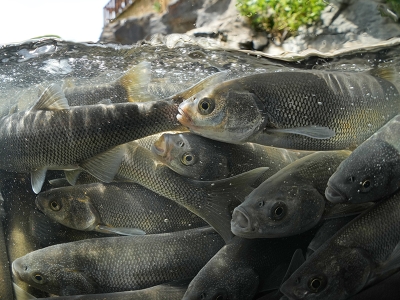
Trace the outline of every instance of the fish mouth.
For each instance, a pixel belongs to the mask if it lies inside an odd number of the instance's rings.
[[[232,216],[231,225],[231,230],[235,235],[243,237],[248,237],[255,232],[255,229],[247,212],[244,208],[240,207],[236,207],[233,212]]]
[[[188,114],[186,114],[182,108],[178,107],[178,113],[176,117],[179,122],[183,125],[187,127],[188,127],[188,125],[192,124],[192,120]]]
[[[165,135],[164,134],[160,136],[158,140],[153,143],[152,148],[152,152],[159,156],[164,157],[166,156],[167,152],[167,143]]]
[[[11,267],[13,275],[18,279],[22,281],[23,281],[23,280],[20,275],[21,270],[22,272],[22,267],[18,261],[19,260],[15,260],[12,264]]]
[[[296,288],[293,289],[288,286],[287,281],[286,282],[282,284],[280,288],[280,292],[289,299],[292,300],[303,299],[307,296],[308,292],[306,291],[302,291]],[[283,299],[285,299],[284,297]]]
[[[329,201],[335,204],[340,203],[346,202],[347,201],[347,197],[342,194],[341,192],[336,189],[331,185],[330,186],[328,181],[328,185],[325,191],[325,196],[327,199]]]

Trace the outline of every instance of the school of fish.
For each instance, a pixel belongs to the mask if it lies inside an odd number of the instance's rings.
[[[135,65],[119,78],[106,84],[76,86],[69,82],[39,87],[39,96],[31,108],[22,110],[12,109],[0,119],[0,186],[4,211],[0,211],[4,228],[0,225],[0,299],[151,299],[220,300],[285,299],[320,300],[370,299],[371,295],[382,295],[386,282],[392,282],[400,270],[400,82],[397,71],[389,67],[360,72],[305,70],[260,73],[228,79],[227,71],[216,72],[191,86],[157,88],[168,96],[158,100],[151,85],[151,63],[144,61]],[[64,228],[61,236],[57,228]]]

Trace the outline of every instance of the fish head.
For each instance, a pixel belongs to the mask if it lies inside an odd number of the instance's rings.
[[[371,263],[364,252],[359,248],[335,247],[330,248],[322,246],[325,251],[319,249],[290,276],[289,279],[282,284],[280,289],[282,293],[290,299],[315,300],[319,299],[330,300],[343,300],[355,294],[363,288],[367,282],[371,269]]]
[[[191,282],[182,300],[248,300],[253,299],[259,284],[259,278],[253,269],[234,259],[228,259],[225,257],[221,257],[220,252],[215,256],[213,257]],[[224,251],[224,248],[219,251]]]
[[[93,293],[95,292],[95,283],[78,270],[69,269],[64,267],[56,261],[49,261],[49,257],[54,256],[47,251],[46,258],[43,257],[44,251],[37,250],[17,259],[12,264],[12,272],[16,277],[34,287],[47,292],[58,295],[69,295]]]
[[[152,151],[171,169],[181,175],[199,180],[216,180],[228,177],[229,171],[227,161],[227,157],[223,152],[218,142],[202,137],[198,135],[186,132],[177,134],[164,134],[153,144]]]
[[[82,186],[70,186],[68,187],[56,188],[39,194],[36,199],[36,204],[39,209],[50,218],[55,221],[68,227],[79,230],[92,230],[100,222],[98,213],[96,209],[92,204],[90,198],[90,193],[87,193]]]
[[[255,94],[248,91],[240,84],[231,81],[217,86],[212,89],[207,89],[202,91],[181,103],[178,109],[179,113],[177,116],[178,121],[183,125],[188,127],[192,132],[215,140],[239,144],[248,140],[255,132],[259,131],[264,123],[263,107],[260,101]]]
[[[387,142],[375,139],[367,141],[354,150],[352,154],[340,164],[336,171],[329,179],[325,195],[328,200],[333,203],[341,203],[345,202],[352,203],[361,203],[375,201],[381,198],[389,195],[396,191],[400,186],[399,173],[400,175],[400,152]]]
[[[301,233],[315,226],[321,219],[325,206],[325,198],[314,188],[306,184],[300,185],[271,185],[267,180],[246,197],[245,201],[234,210],[231,223],[231,229],[234,234],[246,238],[273,238],[290,236]]]

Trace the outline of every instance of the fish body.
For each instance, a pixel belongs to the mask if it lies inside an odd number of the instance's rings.
[[[135,227],[148,234],[165,233],[199,227],[207,225],[204,221],[183,207],[170,200],[155,193],[136,183],[115,182],[107,184],[98,183],[57,188],[39,194],[36,199],[36,203],[40,210],[53,220],[58,222],[68,227],[80,230],[116,233],[135,233]]]
[[[202,228],[179,232],[154,235],[116,237],[92,239],[51,246],[30,253],[14,261],[12,265],[13,271],[17,277],[33,286],[57,295],[70,295],[96,293],[108,293],[122,291],[142,289],[167,282],[193,277],[222,246],[224,242],[215,231],[208,228]]]
[[[174,171],[184,176],[200,180],[216,180],[231,177],[251,170],[260,167],[267,167],[268,169],[260,179],[260,182],[274,174],[282,168],[303,156],[312,152],[297,152],[250,143],[239,145],[225,143],[212,140],[188,132],[172,134],[166,133],[161,135],[159,139],[155,142],[152,148],[153,153],[157,154],[160,160],[166,164]]]
[[[183,299],[188,300],[205,299],[203,300],[222,299],[242,300],[249,299],[253,299],[257,292],[278,288],[283,278],[278,275],[280,273],[274,272],[278,267],[286,269],[289,264],[296,249],[306,247],[313,234],[309,232],[297,237],[285,239],[246,239],[238,237],[234,237],[229,243],[219,250],[217,254],[205,265],[191,282]]]
[[[396,86],[381,76],[390,79],[396,76],[382,70],[381,72],[359,73],[319,71],[307,71],[264,73],[252,75],[227,81],[214,87],[203,91],[181,103],[179,110],[178,120],[193,132],[209,138],[230,143],[253,142],[271,146],[301,150],[330,150],[353,149],[369,137],[400,111],[400,98]],[[372,73],[381,77],[370,75]]]
[[[236,235],[247,238],[270,238],[290,236],[303,232],[315,226],[322,218],[326,209],[326,201],[324,197],[324,191],[329,178],[343,160],[350,155],[350,151],[343,150],[341,151],[331,151],[317,152],[302,158],[285,167],[265,181],[248,195],[243,203],[236,207],[233,214],[231,225],[232,232]]]
[[[328,186],[325,193],[327,199],[334,203],[360,203],[379,200],[392,194],[400,188],[400,141],[399,137],[400,131],[400,115],[397,115],[384,126],[363,143],[345,160],[340,164],[336,171],[331,177],[328,182]]]
[[[6,238],[4,233],[3,222],[3,216],[1,213],[0,220],[0,299],[13,299],[13,293],[12,284],[8,254],[7,255]]]
[[[115,176],[116,180],[123,181],[133,181],[140,184],[158,194],[172,200],[186,208],[200,217],[212,226],[227,241],[233,236],[230,229],[231,214],[233,210],[247,194],[254,190],[251,186],[266,170],[266,168],[258,168],[248,172],[229,178],[216,181],[200,181],[187,178],[176,173],[158,160],[157,156],[150,151],[138,145],[134,148],[132,143],[131,143],[122,161],[119,169]]]
[[[312,299],[337,300],[346,299],[362,290],[374,276],[398,267],[399,249],[397,245],[400,241],[400,194],[396,193],[388,199],[377,204],[347,224],[317,250],[303,265],[299,267],[287,281],[282,285],[281,290],[289,299]]]
[[[177,122],[175,116],[177,106],[169,102],[159,101],[143,103],[125,103],[105,105],[95,105],[76,107],[69,107],[61,90],[55,86],[50,86],[42,95],[34,107],[30,110],[3,117],[0,121],[0,168],[11,172],[31,172],[33,190],[38,193],[43,183],[45,174],[47,169],[77,169],[83,161],[127,142],[163,131],[181,128]],[[103,169],[118,168],[118,149],[114,148],[116,152],[102,160]]]
[[[184,280],[180,281],[162,284],[144,289],[132,291],[119,292],[103,294],[90,294],[84,295],[66,296],[43,298],[49,300],[181,300],[186,290],[190,280]]]

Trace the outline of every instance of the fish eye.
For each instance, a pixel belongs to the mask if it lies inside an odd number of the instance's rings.
[[[283,218],[286,214],[287,210],[287,208],[285,204],[281,202],[277,202],[279,203],[274,204],[271,209],[271,218],[274,220],[279,220]]]
[[[326,281],[323,277],[319,276],[315,276],[317,277],[313,277],[309,280],[308,285],[309,289],[314,293],[320,292],[320,291],[324,289],[326,285]]]
[[[212,99],[205,97],[206,98],[202,98],[199,102],[198,107],[201,114],[205,115],[209,114],[214,110],[215,106],[214,102]]]
[[[369,190],[373,187],[372,186],[371,180],[367,179],[365,180],[361,183],[361,187],[362,186],[360,191],[362,192],[366,192],[371,191]]]
[[[195,162],[194,155],[193,155],[190,153],[184,153],[182,156],[181,160],[182,164],[189,166],[194,164]]]
[[[45,279],[44,278],[40,273],[37,273],[32,276],[34,282],[35,281],[37,283],[41,284],[45,283]]]
[[[50,201],[50,208],[54,211],[59,211],[61,209],[61,205],[56,201],[52,201],[51,203]]]
[[[261,200],[263,201],[258,202],[258,206],[261,208],[262,207],[265,205],[265,201]]]

